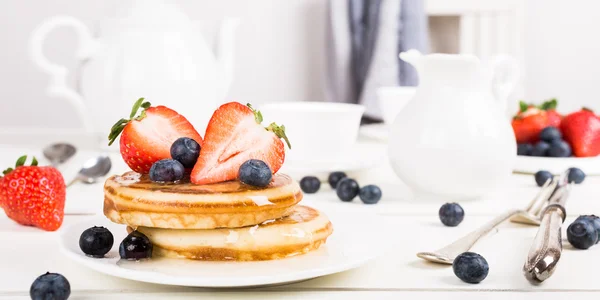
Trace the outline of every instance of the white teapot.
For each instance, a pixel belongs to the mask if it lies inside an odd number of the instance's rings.
[[[30,40],[30,54],[33,61],[40,69],[52,76],[47,92],[49,96],[65,99],[75,106],[88,132],[107,134],[113,123],[127,114],[135,100],[143,96],[152,103],[171,107],[187,117],[200,131],[204,129],[214,109],[223,102],[233,78],[233,62],[234,32],[239,22],[235,19],[225,19],[221,27],[215,56],[193,23],[175,4],[167,0],[125,0],[115,18],[105,20],[99,27],[99,35],[96,39],[82,22],[70,16],[54,16],[36,28]],[[66,80],[68,69],[50,61],[43,54],[43,44],[49,32],[60,26],[72,26],[79,38],[77,58],[83,64],[76,90],[68,86]]]
[[[516,141],[513,131],[504,111],[508,97],[518,81],[518,67],[514,59],[507,57],[499,57],[487,65],[482,64],[478,58],[472,55],[431,54],[423,55],[414,49],[400,54],[400,58],[415,66],[419,75],[419,85],[412,100],[400,111],[390,129],[389,152],[392,167],[401,180],[414,190],[417,198],[438,199],[445,201],[457,200],[476,199],[503,186],[506,179],[511,175],[516,157]]]

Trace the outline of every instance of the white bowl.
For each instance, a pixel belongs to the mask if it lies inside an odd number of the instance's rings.
[[[362,115],[365,109],[362,105],[341,103],[315,102],[282,102],[278,103],[271,103],[259,106],[266,126],[272,122],[285,126],[292,148],[287,154],[287,158],[291,160],[305,160],[324,159],[338,155],[352,146],[356,141]]]
[[[416,87],[406,87],[393,86],[389,87],[381,87],[377,89],[377,93],[378,103],[381,110],[383,119],[385,124],[391,125],[398,114],[413,97],[416,91]]]

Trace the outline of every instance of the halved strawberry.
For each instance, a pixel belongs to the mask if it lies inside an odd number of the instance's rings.
[[[532,104],[528,104],[524,102],[520,101],[520,110],[513,119],[512,124],[513,129],[518,143],[534,143],[539,141],[540,132],[545,128],[551,126],[558,128],[560,127],[562,116],[555,110],[557,106],[557,99],[552,99],[537,106]]]
[[[285,127],[273,123],[266,128],[261,125],[262,119],[261,113],[252,109],[250,105],[246,106],[237,102],[232,102],[221,105],[214,113],[208,124],[200,155],[191,175],[191,181],[196,184],[209,184],[236,179],[240,166],[249,159],[260,159],[269,165],[273,173],[277,172],[283,164],[285,157],[284,145],[281,139],[283,138],[290,148],[289,142],[285,134]]]
[[[113,143],[120,134],[120,151],[124,160],[133,171],[144,174],[148,173],[153,163],[159,160],[171,158],[170,153],[170,148],[174,141],[181,137],[188,137],[194,139],[202,146],[202,138],[187,119],[173,110],[164,106],[151,107],[150,102],[144,102],[144,98],[140,98],[135,103],[132,109],[129,119],[121,119],[113,126],[109,135],[109,146]],[[137,116],[137,111],[142,108],[141,113]]]

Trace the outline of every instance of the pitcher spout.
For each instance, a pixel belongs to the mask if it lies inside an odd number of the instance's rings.
[[[219,100],[223,100],[225,98],[233,80],[234,66],[235,33],[240,22],[238,18],[228,18],[223,20],[219,31],[215,54],[221,75],[218,93]]]

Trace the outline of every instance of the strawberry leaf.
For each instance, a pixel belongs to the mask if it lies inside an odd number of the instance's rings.
[[[27,157],[28,156],[24,155],[20,157],[19,157],[16,162],[16,167],[19,167],[24,165],[27,158]]]
[[[582,107],[583,112],[584,111],[588,111],[593,113],[594,111],[591,109],[587,107]]]
[[[7,169],[3,171],[3,175],[6,175],[14,170],[13,168],[7,168]]]
[[[31,166],[38,166],[38,162],[35,156],[32,158]]]
[[[130,113],[129,119],[121,119],[116,122],[111,128],[110,132],[108,136],[109,143],[108,144],[110,147],[114,142],[124,129],[127,124],[132,120],[136,120],[138,121],[143,119],[146,115],[146,109],[152,106],[150,102],[145,102],[143,97],[137,100],[134,104]],[[136,116],[140,108],[142,108],[142,110],[137,118]]]
[[[285,132],[285,127],[284,125],[280,125],[280,126],[275,123],[271,123],[267,128],[266,126],[266,130],[273,132],[276,136],[284,140],[286,143],[289,149],[291,149],[291,145],[289,140]]]
[[[541,104],[539,107],[542,110],[555,110],[557,107],[557,99],[555,98],[553,98]]]
[[[520,112],[524,112],[528,110],[529,105],[523,101],[521,101],[519,102]]]

